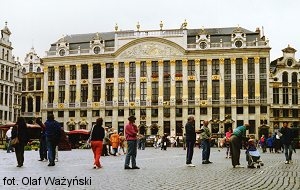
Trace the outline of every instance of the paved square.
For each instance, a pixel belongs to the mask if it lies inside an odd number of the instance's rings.
[[[149,190],[156,189],[189,189],[254,189],[300,189],[300,150],[293,154],[293,164],[284,164],[284,154],[266,153],[260,155],[265,165],[259,169],[237,168],[232,168],[230,159],[225,158],[225,149],[212,148],[211,153],[211,160],[213,164],[201,165],[201,154],[202,150],[195,148],[193,163],[197,167],[187,167],[185,164],[186,151],[181,148],[168,148],[166,152],[159,149],[147,148],[145,150],[138,150],[137,165],[142,169],[138,170],[124,170],[124,155],[118,156],[101,157],[101,163],[104,167],[98,170],[92,169],[93,157],[91,150],[83,150],[59,151],[59,160],[54,167],[48,167],[46,162],[42,162],[38,161],[39,157],[38,151],[26,151],[24,165],[21,169],[16,167],[16,159],[14,153],[7,153],[3,150],[0,151],[0,189],[89,189],[119,190],[128,189],[145,189]],[[245,153],[242,149],[241,158],[241,164],[246,166]]]

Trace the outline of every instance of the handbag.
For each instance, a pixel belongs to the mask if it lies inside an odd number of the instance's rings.
[[[17,146],[15,145],[19,144],[19,139],[20,138],[16,137],[12,139],[11,142],[11,146]]]
[[[11,145],[12,147],[13,145],[13,147],[20,143],[18,136],[18,126],[16,126],[17,132],[17,134],[15,138],[11,139],[11,143],[10,141]]]

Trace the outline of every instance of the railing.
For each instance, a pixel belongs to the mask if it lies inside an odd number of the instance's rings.
[[[112,106],[113,104],[113,102],[111,101],[106,101],[105,104],[107,106]]]
[[[84,107],[83,108],[87,107],[87,102],[81,102],[80,105],[80,107]]]
[[[237,99],[236,102],[236,104],[241,105],[243,104],[243,99]]]
[[[92,84],[101,84],[101,78],[94,78],[92,82],[94,83]]]
[[[48,103],[47,106],[47,108],[53,108],[53,103]]]
[[[156,36],[179,36],[183,35],[183,31],[179,29],[177,30],[159,30],[141,31],[136,31],[120,32],[117,34],[118,38],[131,37],[139,37]]]
[[[75,103],[69,103],[69,108],[74,108],[75,107]]]
[[[260,103],[263,104],[267,104],[267,99],[260,99]]]
[[[255,104],[255,99],[248,99],[248,103],[251,104]]]
[[[140,106],[146,106],[146,101],[140,101]]]
[[[231,104],[231,99],[225,99],[225,104]]]

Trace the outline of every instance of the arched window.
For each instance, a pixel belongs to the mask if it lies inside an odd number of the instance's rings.
[[[297,74],[298,73],[294,72],[292,74],[292,86],[297,86],[297,81],[298,79]]]
[[[26,73],[26,68],[23,68],[22,71],[23,74]]]
[[[282,80],[283,86],[288,86],[288,73],[287,72],[283,72],[282,76]]]
[[[41,68],[39,66],[37,69],[37,72],[41,72]]]

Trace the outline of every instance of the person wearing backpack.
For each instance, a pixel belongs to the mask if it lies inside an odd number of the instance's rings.
[[[55,166],[55,161],[54,163],[55,155],[55,151],[60,139],[61,133],[61,128],[59,123],[54,119],[54,115],[52,114],[49,114],[45,123],[45,131],[46,141],[48,152],[48,156],[49,162],[48,166]]]

